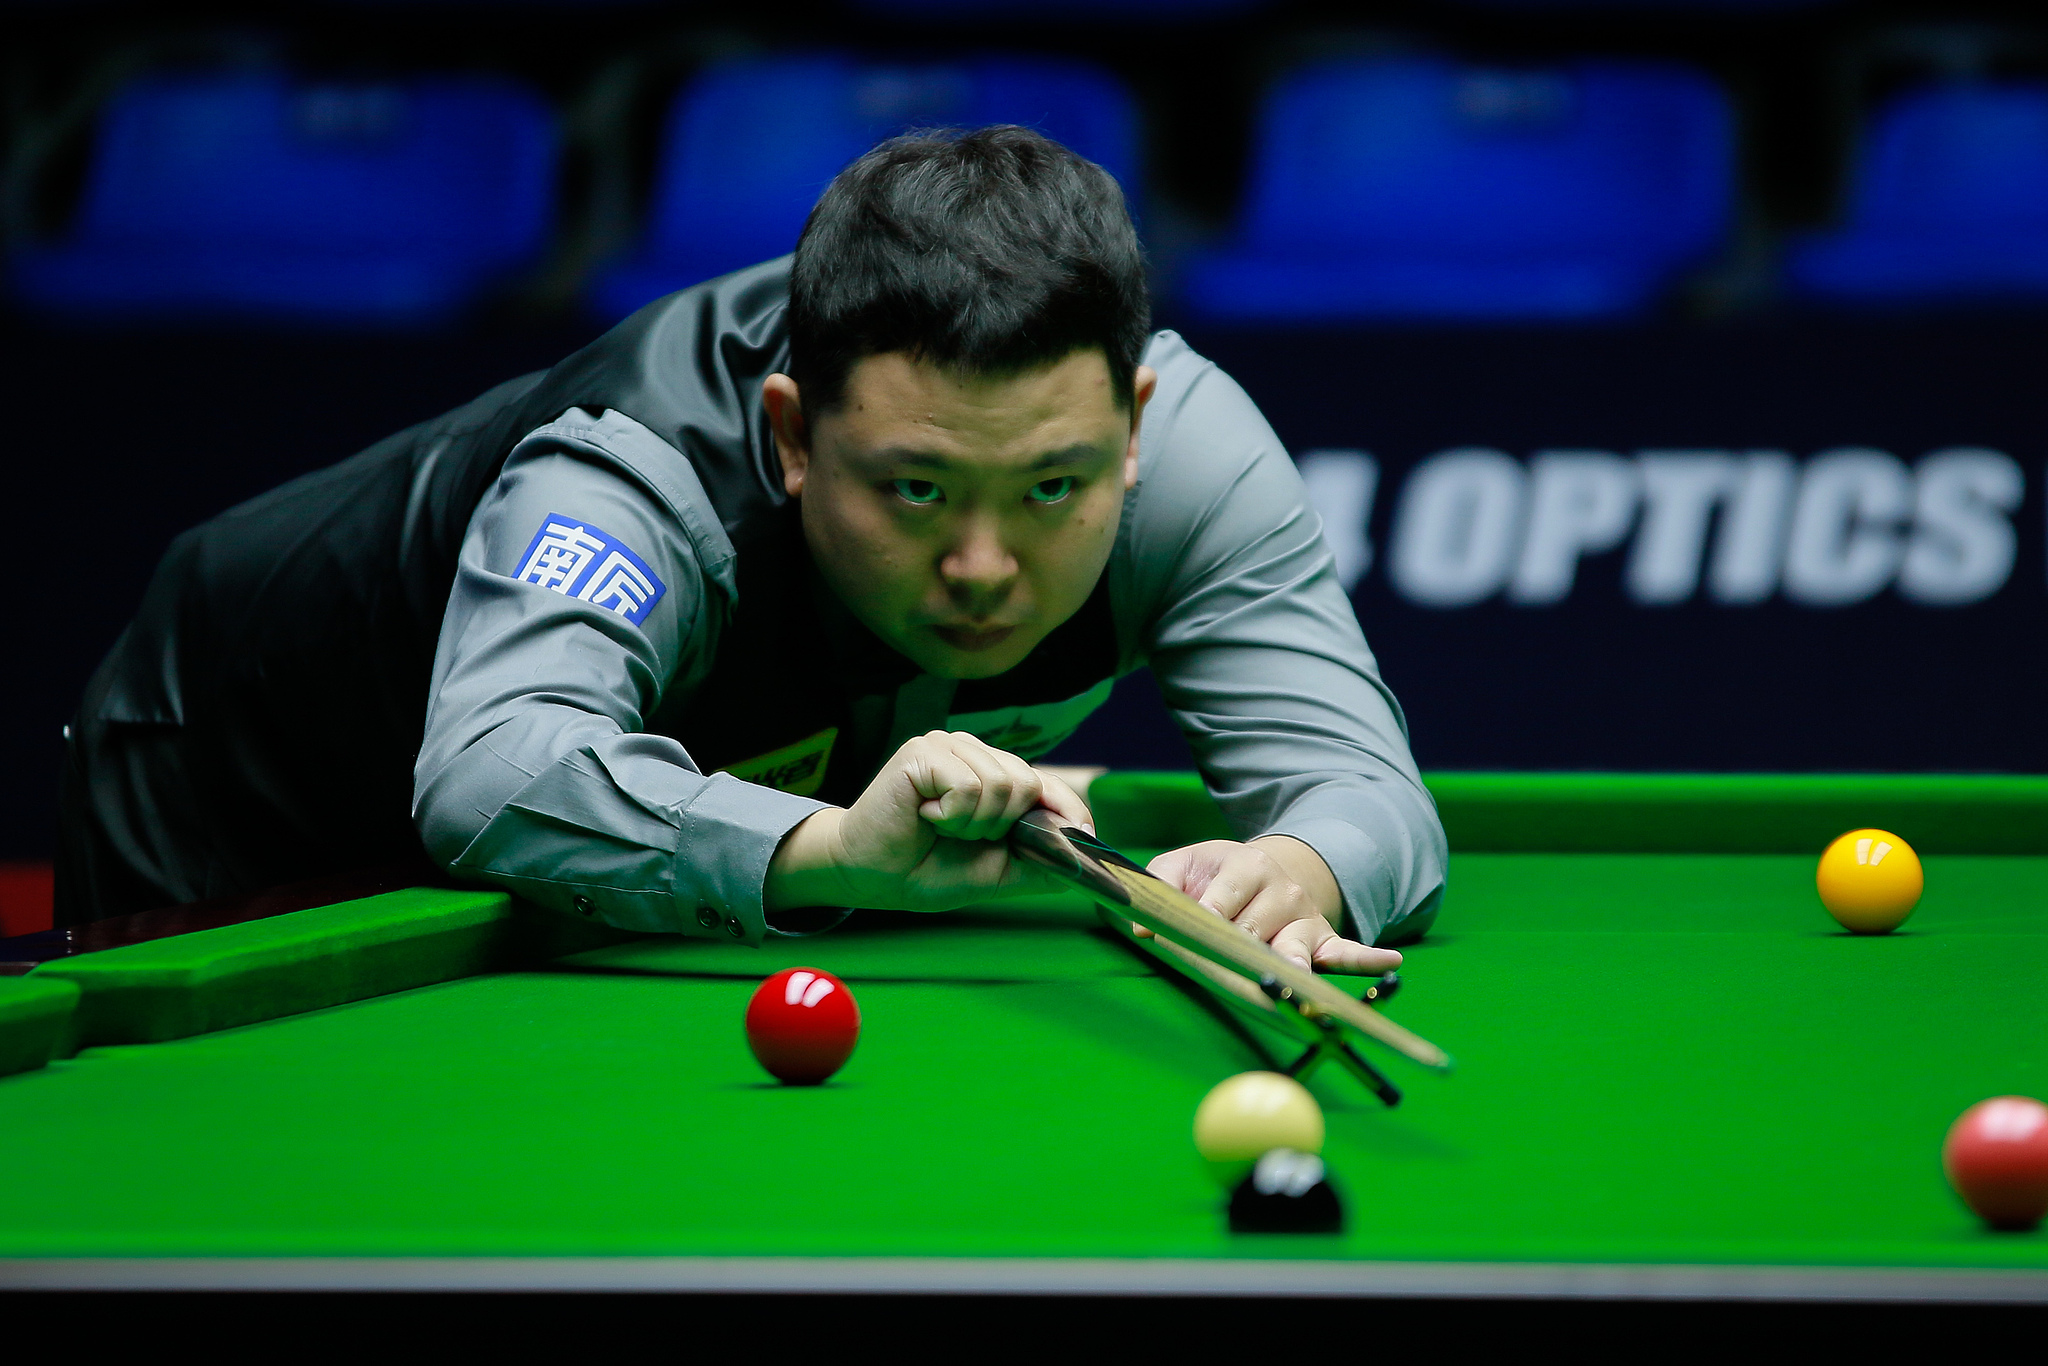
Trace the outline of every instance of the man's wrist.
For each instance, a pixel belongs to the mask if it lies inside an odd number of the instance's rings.
[[[786,833],[770,861],[763,887],[763,908],[769,912],[805,906],[844,904],[842,871],[839,858],[839,823],[846,813],[842,808],[828,807],[812,813]]]

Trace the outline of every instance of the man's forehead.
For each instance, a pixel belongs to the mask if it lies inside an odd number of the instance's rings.
[[[903,435],[919,429],[931,436],[982,443],[1044,432],[1058,446],[1099,439],[1099,431],[1122,419],[1105,358],[1099,350],[1081,350],[1048,364],[1017,371],[979,372],[941,365],[900,351],[865,357],[850,370],[842,398],[829,415],[879,438],[884,428]]]

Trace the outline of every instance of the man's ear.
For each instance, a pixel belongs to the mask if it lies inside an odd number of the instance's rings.
[[[1140,437],[1143,413],[1157,389],[1158,375],[1150,367],[1139,365],[1134,372],[1131,428],[1124,461],[1124,486],[1127,491],[1134,488],[1138,481]]]
[[[807,476],[810,457],[809,438],[797,384],[789,375],[777,373],[766,377],[762,393],[763,406],[770,424],[782,468],[785,491],[792,497],[800,496]]]

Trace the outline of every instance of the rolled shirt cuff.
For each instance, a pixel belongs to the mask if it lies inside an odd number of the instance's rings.
[[[766,933],[762,894],[768,864],[789,830],[826,804],[718,774],[707,778],[668,762],[639,765],[637,795],[628,798],[610,779],[635,742],[651,737],[622,737],[621,751],[602,758],[589,747],[569,755],[510,800],[451,865],[451,871],[507,887],[539,904],[623,929],[653,933],[675,933],[759,944]]]
[[[749,944],[759,944],[769,931],[763,903],[764,882],[775,851],[791,829],[828,804],[716,773],[680,811],[673,881],[678,909],[698,933],[720,933]]]

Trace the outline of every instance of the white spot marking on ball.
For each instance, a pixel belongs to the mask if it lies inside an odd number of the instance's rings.
[[[1868,865],[1871,861],[1869,855],[1873,840],[1867,837],[1856,841],[1856,860],[1859,865]]]
[[[1324,1166],[1319,1157],[1284,1148],[1270,1151],[1259,1160],[1254,1169],[1254,1188],[1261,1194],[1270,1195],[1283,1192],[1292,1197],[1299,1197],[1323,1178]]]
[[[806,989],[815,980],[815,974],[807,971],[799,971],[787,979],[785,987],[785,1004],[796,1005],[803,1001]]]
[[[807,1008],[815,1006],[834,989],[834,985],[830,980],[820,977],[810,983],[802,998],[801,1004]]]
[[[1880,840],[1876,844],[1869,859],[1869,866],[1877,867],[1894,847],[1891,843]]]

